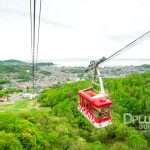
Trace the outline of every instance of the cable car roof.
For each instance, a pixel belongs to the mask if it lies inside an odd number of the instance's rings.
[[[97,107],[101,107],[110,106],[112,103],[110,100],[105,97],[97,97],[97,94],[94,92],[90,90],[86,90],[88,91],[79,91],[78,94],[83,97],[86,101],[90,102],[93,106]]]
[[[100,97],[102,98],[95,98],[93,102],[93,105],[96,107],[103,107],[110,106],[112,103],[110,100],[104,97]]]

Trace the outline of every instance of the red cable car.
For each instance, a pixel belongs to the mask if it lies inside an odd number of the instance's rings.
[[[105,93],[101,76],[100,75],[99,71],[95,66],[94,75],[94,79],[92,83],[92,87],[89,88],[84,90],[79,90],[78,93],[79,98],[78,105],[78,109],[93,125],[97,128],[102,128],[107,126],[111,124],[111,117],[112,119],[110,112],[110,107],[112,103],[107,97],[105,94]],[[94,85],[99,86],[101,90],[100,92],[94,89]],[[95,82],[96,78],[96,77],[98,74],[99,84]],[[89,68],[88,70],[90,70]]]
[[[78,110],[92,123],[95,127],[100,128],[108,126],[110,124],[111,124],[110,106],[113,103],[106,97],[102,97],[98,94],[97,94],[91,89],[86,89],[88,90],[83,90],[78,92],[79,98],[78,106]]]

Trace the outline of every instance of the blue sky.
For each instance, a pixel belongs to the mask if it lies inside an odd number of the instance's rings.
[[[150,0],[112,0],[114,1],[106,0],[42,0],[42,9],[39,51],[39,60],[57,59],[68,58],[100,58],[103,56],[107,57],[141,35],[150,30]],[[31,60],[30,37],[29,0],[0,0],[0,42],[1,40],[0,49],[0,59],[10,59],[10,58],[22,60]],[[150,39],[147,40],[117,57],[120,58],[133,58],[150,59],[150,54],[149,50],[150,48]]]

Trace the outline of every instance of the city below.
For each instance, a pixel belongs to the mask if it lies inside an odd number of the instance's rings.
[[[0,93],[0,101],[3,102],[10,101],[8,102],[13,102],[24,99],[32,99],[34,96],[32,93],[33,82],[32,73],[32,64],[19,61],[15,60],[8,60],[6,61],[0,61],[0,84],[1,88]],[[35,96],[39,93],[44,89],[56,85],[84,80],[87,80],[92,78],[92,72],[84,73],[85,67],[73,67],[66,66],[56,65],[52,63],[46,63],[42,62],[44,63],[37,63],[35,69],[36,69],[35,74],[35,86],[36,92]],[[136,66],[124,66],[104,67],[100,68],[100,71],[103,78],[121,78],[133,73],[142,73],[146,72],[150,70],[150,65],[146,65]]]

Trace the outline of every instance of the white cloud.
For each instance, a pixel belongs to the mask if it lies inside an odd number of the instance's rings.
[[[41,27],[40,36],[39,55],[39,59],[48,59],[71,58],[99,58],[103,56],[107,56],[107,57],[141,35],[149,30],[150,18],[150,1],[146,0],[112,0],[114,1],[106,0],[50,0],[42,0],[42,10]],[[16,0],[0,0],[0,42],[1,40],[0,49],[0,59],[7,59],[11,58],[20,59],[31,59],[30,39],[29,1],[23,0],[22,1]],[[150,39],[147,39],[146,41],[139,45],[131,49],[119,56],[119,58],[150,58],[149,51],[150,46],[149,45]]]

